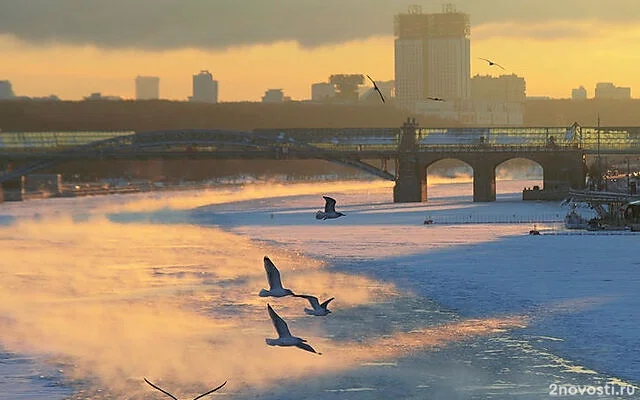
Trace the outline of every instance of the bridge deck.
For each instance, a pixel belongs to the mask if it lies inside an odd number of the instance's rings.
[[[419,149],[423,151],[489,151],[494,148],[497,152],[508,148],[511,151],[542,151],[551,143],[559,148],[579,148],[590,154],[594,154],[599,151],[604,154],[627,153],[640,153],[640,127],[610,127],[606,128],[578,127],[563,128],[559,127],[508,127],[504,128],[416,128],[416,139]],[[237,132],[245,137],[252,135],[260,136],[275,145],[290,147],[295,143],[304,143],[330,151],[351,151],[392,152],[397,150],[400,132],[400,128],[341,128],[311,129],[299,128],[297,129],[263,129],[252,132]],[[118,137],[161,137],[168,143],[172,137],[174,144],[178,147],[177,141],[187,145],[188,140],[179,136],[184,132],[200,132],[200,139],[208,136],[213,143],[217,131],[199,130],[188,130],[183,132],[175,131],[142,133],[135,135],[134,131],[40,132],[0,132],[0,154],[37,153],[54,153]]]

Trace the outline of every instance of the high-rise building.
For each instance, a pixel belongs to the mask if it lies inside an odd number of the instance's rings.
[[[12,87],[11,82],[7,80],[0,80],[0,100],[6,100],[15,98],[15,96]]]
[[[147,76],[137,76],[135,80],[135,86],[136,100],[150,100],[159,99],[159,77]]]
[[[470,15],[458,11],[451,5],[444,5],[442,13],[425,14],[419,6],[410,6],[408,13],[396,15],[394,23],[395,39],[394,47],[395,53],[395,86],[396,98],[399,105],[410,110],[414,110],[416,102],[424,100],[428,97],[439,97],[451,100],[465,100],[470,98]]]
[[[311,100],[313,101],[320,102],[328,100],[336,96],[336,91],[334,85],[328,82],[321,82],[312,84],[311,89]]]
[[[572,89],[572,99],[575,100],[586,100],[587,98],[587,92],[583,85],[578,88]]]
[[[265,103],[281,103],[287,100],[287,98],[284,94],[283,89],[268,89],[262,98],[262,102]]]
[[[595,91],[595,99],[631,99],[631,87],[616,87],[613,83],[609,82],[602,82],[596,84]]]
[[[502,75],[498,77],[477,75],[472,78],[470,82],[471,86],[471,98],[475,101],[488,101],[500,103],[524,102],[526,98],[526,84],[525,79],[514,74],[509,75]]]
[[[213,79],[212,75],[209,71],[203,70],[199,73],[193,76],[193,96],[189,98],[190,101],[212,103],[218,103],[218,81]]]

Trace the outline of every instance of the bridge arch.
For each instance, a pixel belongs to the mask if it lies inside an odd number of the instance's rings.
[[[500,162],[495,166],[496,184],[496,195],[510,193],[515,191],[520,192],[525,188],[531,189],[537,186],[539,189],[543,189],[543,174],[544,168],[542,164],[531,157],[514,156],[514,157],[506,159]]]
[[[456,192],[464,196],[468,195],[472,196],[472,191],[470,183],[473,181],[474,171],[472,165],[460,157],[444,156],[440,158],[435,158],[431,160],[423,166],[424,171],[423,190],[423,199],[427,199],[428,195],[429,187],[439,183],[444,183],[457,184],[456,188]],[[464,193],[464,188],[468,188],[468,193]]]

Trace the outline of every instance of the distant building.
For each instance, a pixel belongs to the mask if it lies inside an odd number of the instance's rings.
[[[208,71],[204,70],[193,76],[193,96],[189,98],[190,101],[199,102],[214,103],[218,103],[218,81],[213,79],[212,74]]]
[[[90,95],[83,98],[86,101],[106,101],[104,100],[111,101],[118,101],[122,100],[122,98],[118,96],[104,96],[99,92],[95,92],[90,94]]]
[[[595,91],[595,99],[622,99],[622,100],[631,98],[631,87],[616,87],[613,83],[609,82],[602,82],[596,84]]]
[[[586,100],[587,98],[587,93],[586,89],[582,86],[578,88],[572,89],[571,96],[572,100]]]
[[[395,92],[397,103],[401,107],[414,111],[416,102],[425,100],[429,97],[438,97],[450,100],[464,100],[470,98],[470,19],[468,14],[456,11],[452,5],[444,5],[442,13],[424,14],[419,6],[410,6],[408,13],[395,15],[394,29],[396,38],[394,43],[395,63]]]
[[[526,84],[525,79],[514,74],[509,75],[503,75],[496,77],[486,75],[484,76],[477,75],[471,78],[471,98],[475,101],[487,101],[507,103],[512,102],[524,102],[526,98]]]
[[[477,125],[488,126],[522,126],[524,122],[524,101],[520,102],[513,101],[509,102],[483,101],[473,101],[473,123]]]
[[[352,103],[353,104],[357,103],[359,99],[359,86],[363,84],[365,77],[361,74],[332,74],[329,78],[329,83],[333,85],[336,88],[335,101],[346,104]]]
[[[136,100],[154,100],[159,99],[159,77],[149,76],[137,76],[135,80],[135,86]]]
[[[333,84],[326,82],[322,82],[318,83],[311,84],[311,100],[316,102],[320,102],[325,101],[332,98],[336,96],[336,91]]]
[[[391,101],[395,96],[395,83],[392,79],[391,81],[377,81],[376,84],[384,97],[386,102]],[[359,102],[364,103],[372,104],[381,103],[380,94],[372,87],[370,87],[360,94]]]
[[[12,88],[11,82],[7,80],[1,80],[0,83],[0,100],[7,100],[14,99],[15,95]]]
[[[43,102],[52,101],[60,101],[60,99],[57,95],[53,94],[52,94],[48,96],[34,97],[31,98],[32,101],[45,101]]]
[[[469,100],[447,101],[442,102],[438,101],[425,100],[416,102],[416,113],[429,117],[435,117],[456,122],[465,125],[488,126],[522,126],[524,122],[524,102],[500,102],[488,100]]]
[[[290,100],[291,99],[285,96],[284,97],[283,89],[268,89],[262,98],[262,102],[267,103],[281,103],[285,101]]]

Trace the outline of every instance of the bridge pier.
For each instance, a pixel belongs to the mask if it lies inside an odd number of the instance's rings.
[[[417,202],[427,201],[426,167],[418,160],[416,130],[418,125],[414,119],[409,118],[403,125],[401,129],[401,134],[399,142],[399,150],[396,167],[396,182],[394,188],[394,202],[398,203]]]
[[[489,161],[482,161],[473,164],[473,202],[492,202],[496,200],[496,188],[495,165]]]
[[[427,189],[426,174],[425,170],[418,162],[415,156],[411,156],[399,157],[396,178],[394,189],[393,195],[395,203],[420,202],[427,201]]]
[[[23,176],[16,179],[6,181],[1,183],[0,197],[1,197],[0,201],[22,201],[25,190],[25,177]]]
[[[543,166],[543,189],[546,191],[559,191],[566,190],[571,187],[580,189],[584,188],[586,174],[581,154],[576,153],[564,157],[546,161]]]

